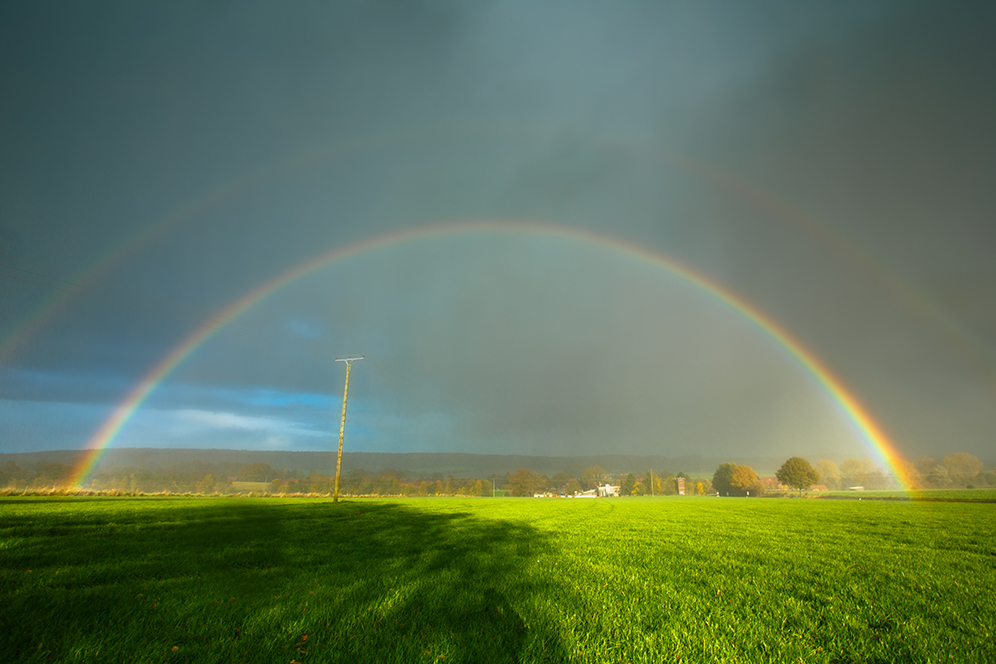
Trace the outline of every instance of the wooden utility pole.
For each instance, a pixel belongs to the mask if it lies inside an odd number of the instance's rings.
[[[350,369],[352,361],[365,359],[365,355],[358,358],[350,357],[341,359],[335,358],[336,363],[340,361],[345,362],[347,367],[341,419],[335,480],[334,489],[334,502],[338,502],[339,498],[339,489],[342,453],[347,400]]]

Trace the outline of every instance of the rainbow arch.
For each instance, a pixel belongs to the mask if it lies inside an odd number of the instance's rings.
[[[830,394],[865,438],[869,446],[887,464],[899,483],[908,489],[910,485],[900,453],[885,431],[847,386],[812,352],[778,323],[742,297],[711,278],[672,258],[631,242],[587,230],[550,224],[508,220],[433,224],[415,227],[368,238],[318,255],[266,281],[247,292],[207,319],[154,366],[138,383],[90,439],[84,457],[71,475],[70,484],[81,486],[122,429],[158,385],[201,345],[230,322],[276,291],[320,268],[363,253],[415,240],[440,236],[478,234],[523,234],[568,239],[623,253],[662,268],[720,301],[750,321],[776,342]]]

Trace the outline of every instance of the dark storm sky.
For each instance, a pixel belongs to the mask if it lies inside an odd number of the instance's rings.
[[[351,375],[347,444],[354,450],[569,454],[875,456],[831,395],[779,343],[741,313],[667,270],[625,252],[570,237],[578,229],[670,257],[720,284],[785,329],[841,379],[909,457],[961,451],[996,458],[996,48],[994,11],[982,3],[792,2],[354,2],[334,3],[5,3],[0,12],[0,452],[83,447],[142,377],[209,317],[255,287],[318,255],[368,239],[432,224],[483,221],[554,224],[566,233],[451,233],[382,246],[321,268],[270,295],[204,343],[155,389],[113,443],[120,446],[328,449],[336,432],[344,371],[333,355],[366,354]]]

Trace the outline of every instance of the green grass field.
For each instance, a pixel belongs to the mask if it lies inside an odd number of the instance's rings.
[[[317,499],[149,497],[0,497],[0,661],[193,662],[995,662],[996,505],[967,503],[695,498],[572,500],[548,499],[465,499],[352,500],[337,504]]]

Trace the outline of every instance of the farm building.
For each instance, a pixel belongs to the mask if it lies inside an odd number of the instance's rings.
[[[574,496],[578,498],[615,497],[619,497],[619,492],[620,486],[616,485],[601,485],[594,489],[586,490]]]
[[[776,477],[771,476],[758,477],[758,482],[763,486],[766,491],[784,490],[787,488],[778,481]]]

